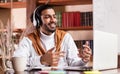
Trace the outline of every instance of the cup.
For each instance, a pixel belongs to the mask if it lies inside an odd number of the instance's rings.
[[[27,63],[27,58],[23,57],[13,57],[12,60],[13,67],[14,71],[18,72],[19,71],[23,71],[27,69],[27,65],[26,67]]]

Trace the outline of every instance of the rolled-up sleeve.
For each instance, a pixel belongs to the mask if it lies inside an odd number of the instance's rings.
[[[78,53],[79,53],[76,45],[75,44],[75,43],[72,37],[68,32],[65,36],[65,37],[63,41],[63,46],[64,48],[62,49],[65,49],[67,53],[66,56],[67,61],[69,66],[85,66],[86,65],[85,61],[84,63],[80,57],[78,57]]]
[[[13,57],[23,57],[27,58],[27,63],[28,61],[27,65],[34,67],[35,66],[45,66],[41,64],[40,61],[41,56],[38,55],[35,51],[32,45],[32,44],[31,40],[26,37],[24,37],[20,42],[17,49],[14,51]]]

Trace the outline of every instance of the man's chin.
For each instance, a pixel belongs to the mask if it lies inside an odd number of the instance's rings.
[[[53,33],[54,31],[55,33],[56,29],[51,29],[53,30],[48,30]]]

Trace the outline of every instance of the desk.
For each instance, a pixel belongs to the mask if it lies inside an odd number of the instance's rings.
[[[120,74],[120,68],[116,69],[114,69],[101,71],[100,70],[101,74]],[[8,71],[4,74],[40,74],[39,71],[33,71],[27,72],[29,71],[15,73],[11,71]],[[66,74],[83,74],[83,72],[75,71],[66,71]]]
[[[103,74],[120,74],[120,68],[116,69],[114,69],[101,71],[102,73]]]

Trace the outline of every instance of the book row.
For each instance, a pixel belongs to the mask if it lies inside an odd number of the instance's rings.
[[[70,27],[74,27],[87,26],[93,26],[93,13],[91,12],[56,12],[57,17],[58,21],[57,25],[58,23],[58,27],[62,27],[65,28]]]

